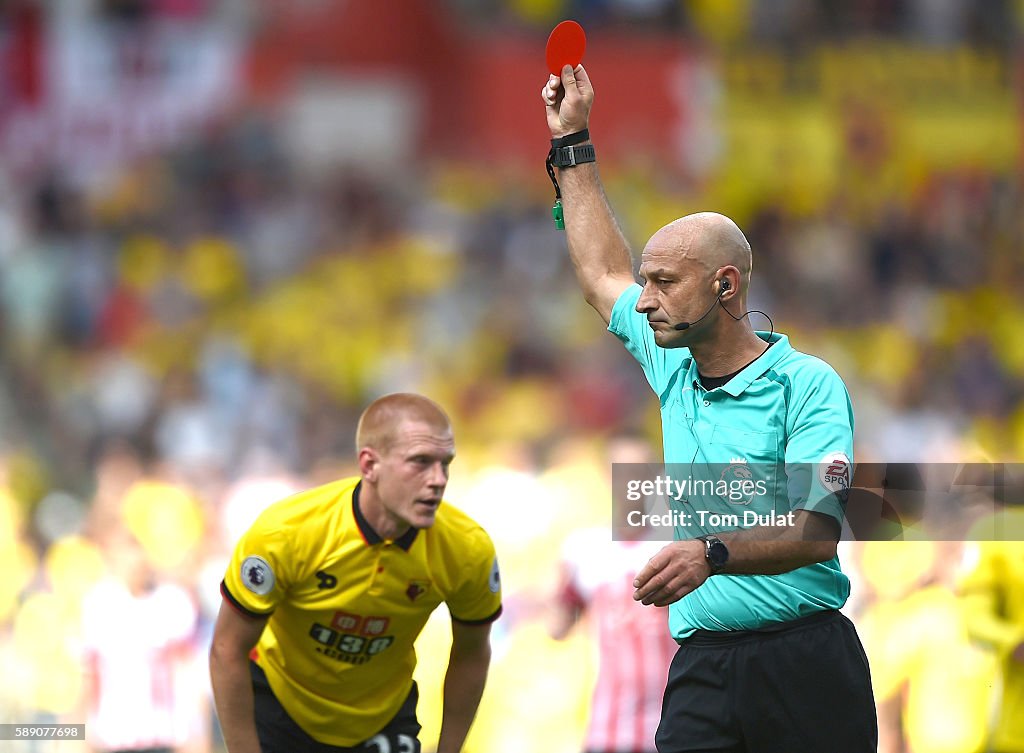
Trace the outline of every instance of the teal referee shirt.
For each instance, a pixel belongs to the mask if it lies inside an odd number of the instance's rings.
[[[772,346],[723,386],[706,392],[701,385],[696,363],[687,348],[665,349],[657,346],[646,316],[634,310],[642,288],[634,284],[617,299],[608,326],[638,361],[661,404],[665,464],[690,469],[694,477],[707,476],[712,468],[717,479],[725,469],[740,463],[765,482],[768,493],[735,505],[737,512],[751,508],[760,513],[805,509],[834,516],[842,525],[843,509],[833,492],[848,487],[852,473],[853,413],[849,395],[840,377],[826,362],[793,349],[783,334],[756,333]],[[850,582],[836,558],[779,575],[716,575],[669,608],[671,634],[680,642],[698,629],[721,631],[754,629],[843,606],[849,594]],[[677,538],[692,538],[696,531],[677,529]]]

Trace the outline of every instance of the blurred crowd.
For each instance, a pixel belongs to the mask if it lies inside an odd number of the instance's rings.
[[[83,720],[129,666],[149,665],[146,688],[166,683],[163,745],[215,751],[218,739],[208,700],[204,653],[228,552],[263,507],[293,491],[353,472],[355,420],[366,403],[382,393],[414,389],[436,398],[453,416],[458,452],[448,496],[493,533],[505,573],[506,614],[498,624],[491,687],[470,743],[475,751],[574,750],[579,743],[594,664],[585,634],[556,645],[542,627],[561,543],[570,531],[609,523],[609,441],[626,434],[660,445],[657,408],[633,363],[578,295],[562,236],[550,222],[550,184],[533,166],[475,170],[465,164],[424,159],[399,172],[342,166],[310,175],[291,163],[274,109],[252,103],[169,149],[129,161],[91,181],[54,164],[27,174],[0,170],[0,573],[0,722]],[[755,273],[751,299],[798,348],[827,358],[847,381],[858,415],[858,460],[919,462],[1014,461],[1024,457],[1023,218],[1020,170],[960,165],[925,172],[899,192],[856,171],[868,147],[853,134],[846,142],[847,180],[810,210],[781,186],[743,208],[707,204],[700,186],[645,161],[605,168],[609,196],[635,249],[667,218],[706,207],[733,214],[752,242]],[[887,753],[967,753],[984,750],[990,721],[1000,713],[995,680],[1016,635],[1024,643],[1023,614],[994,650],[964,616],[962,588],[992,545],[922,543],[851,545],[846,553],[858,589],[850,607],[873,658]],[[806,36],[827,41],[848,33],[899,34],[910,40],[1008,46],[1019,35],[1021,3],[956,0],[835,4],[824,2],[514,1],[450,2],[477,23],[510,19],[542,26],[567,14],[596,23],[668,22],[702,36],[709,27],[783,46]],[[432,623],[420,652],[424,686],[439,678],[445,626]],[[422,693],[421,714],[429,741],[439,694]],[[107,2],[102,6],[115,20],[129,18],[146,4]],[[198,2],[166,3],[166,13],[199,14]]]
[[[695,40],[729,44],[764,44],[797,46],[844,40],[868,35],[886,35],[934,45],[972,44],[1011,47],[1019,38],[1022,16],[1021,4],[1013,0],[995,0],[979,3],[968,0],[869,0],[862,2],[839,3],[819,0],[609,0],[447,0],[462,15],[482,24],[534,25],[545,28],[564,18],[575,18],[588,28],[628,27],[635,29],[658,30],[672,29]]]

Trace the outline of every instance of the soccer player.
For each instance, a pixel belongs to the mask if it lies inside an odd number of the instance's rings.
[[[453,640],[444,686],[444,706],[438,753],[458,753],[478,708],[490,660],[489,625],[501,612],[500,578],[493,545],[487,533],[470,518],[442,501],[455,451],[450,421],[437,404],[417,394],[392,394],[371,403],[360,418],[356,439],[360,474],[295,495],[268,508],[240,540],[222,584],[223,601],[214,633],[210,662],[215,701],[229,753],[412,753],[419,750],[413,644],[432,611],[443,601],[451,611]]]
[[[985,541],[978,544],[978,561],[972,572],[964,578],[961,587],[968,630],[971,638],[992,648],[1001,666],[1001,693],[998,716],[989,746],[996,753],[1024,753],[1024,541]],[[1016,525],[1015,529],[1002,528],[1002,534],[1017,539],[1024,531],[1024,511],[1012,510],[1008,520]]]
[[[160,581],[140,543],[126,530],[105,531],[104,547],[111,573],[88,591],[82,603],[83,654],[86,661],[85,704],[88,709],[86,730],[92,750],[107,753],[170,753],[193,745],[198,710],[179,680],[184,669],[199,657],[193,646],[198,611],[190,593],[179,585]]]
[[[660,229],[647,243],[641,258],[642,287],[634,281],[631,253],[603,192],[587,125],[595,93],[585,68],[567,66],[541,88],[562,197],[569,252],[585,297],[640,364],[661,405],[665,461],[698,468],[719,465],[739,479],[774,473],[763,497],[785,515],[786,525],[749,527],[697,537],[676,527],[677,539],[651,558],[636,577],[634,598],[646,604],[669,605],[669,628],[680,647],[670,669],[656,742],[659,752],[784,753],[867,753],[877,748],[877,724],[867,660],[852,623],[838,611],[849,595],[849,581],[835,556],[844,511],[837,492],[849,490],[853,427],[852,406],[844,384],[832,368],[817,358],[795,351],[784,335],[755,332],[744,315],[751,270],[751,248],[736,224],[720,214],[704,213],[684,217]]]
[[[625,528],[622,540],[611,540],[607,526],[571,532],[562,546],[559,581],[556,587],[549,630],[555,640],[566,639],[582,617],[586,616],[596,645],[598,663],[584,743],[583,753],[654,753],[654,734],[659,720],[666,677],[676,646],[668,634],[666,609],[649,609],[633,601],[633,582],[640,566],[661,549],[662,543],[638,538],[648,532],[640,527]],[[610,443],[609,454],[612,463],[639,465],[653,462],[653,452],[648,442],[624,437]]]
[[[660,715],[664,685],[675,646],[667,633],[665,609],[647,609],[632,599],[634,579],[640,566],[661,549],[661,543],[653,541],[612,541],[607,527],[573,532],[563,544],[560,579],[556,590],[550,634],[557,640],[566,638],[583,615],[588,614],[598,653],[598,670],[591,699],[590,713],[583,749],[584,753],[654,753],[654,732]]]

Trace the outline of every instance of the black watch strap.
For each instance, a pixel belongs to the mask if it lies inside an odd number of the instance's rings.
[[[594,147],[591,143],[585,145],[581,145],[562,147],[553,147],[551,151],[551,161],[553,165],[560,168],[571,167],[584,163],[596,161],[596,155]]]
[[[555,148],[577,145],[590,140],[590,133],[588,128],[585,128],[580,131],[575,132],[551,139],[551,146]]]

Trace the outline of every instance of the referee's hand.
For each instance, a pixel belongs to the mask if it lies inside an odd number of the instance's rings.
[[[552,137],[556,138],[588,128],[589,116],[594,98],[594,90],[585,68],[581,64],[574,69],[565,64],[561,72],[561,76],[550,75],[541,93],[545,105],[547,121]]]
[[[634,580],[634,600],[640,601],[645,605],[666,606],[677,601],[700,586],[710,575],[710,567],[705,556],[705,546],[701,540],[691,539],[668,544],[650,559]]]

